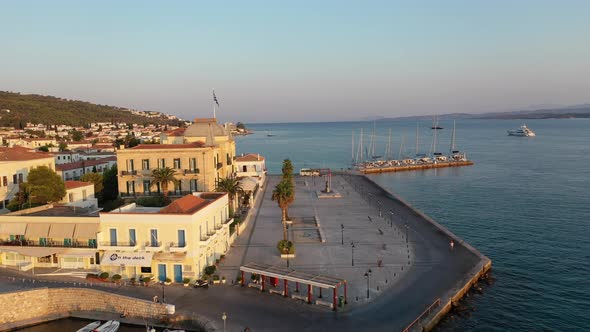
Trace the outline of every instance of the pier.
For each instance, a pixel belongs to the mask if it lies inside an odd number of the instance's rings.
[[[380,167],[368,168],[360,168],[359,171],[364,174],[382,173],[420,170],[437,168],[456,167],[466,166],[470,166],[474,164],[474,162],[469,160],[464,161],[452,161],[432,163],[422,164],[411,164],[395,166]]]

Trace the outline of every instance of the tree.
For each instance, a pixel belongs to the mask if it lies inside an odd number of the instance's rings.
[[[105,201],[112,201],[117,199],[119,194],[118,187],[118,180],[117,176],[118,171],[116,165],[114,165],[110,168],[106,169],[103,173],[103,182],[102,199]]]
[[[228,194],[230,206],[230,216],[233,216],[233,212],[235,208],[236,196],[239,193],[243,192],[242,186],[240,182],[237,178],[233,177],[227,177],[219,180],[217,186],[216,191],[221,192],[227,192]]]
[[[49,152],[49,148],[46,144],[45,146],[42,146],[37,149],[40,151],[45,152]]]
[[[25,189],[32,196],[29,198],[31,202],[36,203],[58,202],[66,195],[66,191],[64,182],[58,174],[57,174],[51,169],[46,166],[39,166],[31,170],[28,175],[28,181]]]
[[[81,141],[83,139],[83,135],[82,132],[75,130],[74,129],[71,133],[72,137],[73,140],[77,142]]]
[[[152,174],[151,175],[153,179],[150,184],[151,185],[160,184],[161,188],[163,192],[164,199],[167,204],[168,200],[168,182],[178,183],[178,180],[175,178],[176,172],[175,170],[169,167],[161,168],[152,170]]]
[[[238,122],[236,125],[236,128],[239,129],[244,130],[246,129],[244,124],[242,122]]]
[[[289,160],[291,159],[286,159],[283,161],[282,168],[282,173],[284,181],[286,179],[292,182],[293,182],[293,166],[291,161]]]
[[[104,187],[103,182],[103,175],[95,172],[90,172],[92,173],[87,173],[81,176],[79,180],[87,182],[92,182],[94,185],[94,189],[95,195],[99,196],[99,193],[102,193]]]
[[[294,188],[291,182],[283,180],[276,185],[273,191],[272,196],[272,200],[277,202],[278,206],[282,211],[283,237],[284,240],[287,240],[287,235],[286,224],[288,213],[288,206],[293,202],[294,198],[293,191],[294,193]]]
[[[67,148],[67,143],[63,141],[59,142],[59,151],[62,152],[66,150]]]

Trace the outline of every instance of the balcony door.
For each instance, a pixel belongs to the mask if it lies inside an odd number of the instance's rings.
[[[110,242],[111,246],[116,246],[117,244],[117,230],[115,229],[110,229]]]
[[[135,246],[136,244],[136,230],[134,229],[129,229],[129,238],[130,246]]]
[[[178,230],[178,247],[185,247],[186,244],[185,239],[185,230]]]
[[[158,234],[157,229],[151,229],[150,232],[150,245],[153,247],[157,247],[158,245]]]

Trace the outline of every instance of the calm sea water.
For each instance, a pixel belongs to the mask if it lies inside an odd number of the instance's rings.
[[[526,124],[537,132],[537,138],[507,137],[506,130],[518,127],[523,122],[516,120],[463,120],[457,122],[457,148],[466,151],[476,165],[468,167],[373,175],[378,183],[391,189],[460,236],[493,260],[493,273],[497,282],[485,288],[483,295],[472,296],[468,301],[473,310],[470,314],[446,319],[439,330],[468,330],[489,331],[524,330],[529,331],[552,330],[590,330],[590,240],[590,120],[530,120]],[[360,128],[364,128],[366,144],[374,123],[353,123],[277,124],[250,125],[256,134],[238,138],[238,152],[258,152],[265,156],[270,173],[279,173],[282,159],[291,158],[296,168],[307,167],[347,168],[351,160],[352,130],[356,131],[357,143]],[[376,122],[376,154],[384,155],[386,147],[388,128],[392,129],[392,150],[395,156],[416,153],[416,121]],[[418,151],[427,152],[433,149],[431,123],[421,122]],[[445,128],[438,132],[438,152],[449,151],[452,123],[442,121],[440,125]]]

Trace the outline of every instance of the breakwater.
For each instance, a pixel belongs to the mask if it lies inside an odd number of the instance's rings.
[[[396,194],[380,186],[369,177],[364,175],[360,175],[370,183],[388,196],[413,214],[419,217],[430,230],[441,234],[446,238],[453,240],[457,248],[462,247],[477,258],[476,263],[454,283],[454,286],[446,290],[440,297],[436,299],[431,307],[420,315],[406,327],[405,331],[431,331],[441,320],[461,299],[477,281],[486,275],[492,267],[492,263],[490,259],[482,254],[468,243],[422,212],[414,207]]]
[[[189,316],[180,313],[176,313],[174,305],[158,303],[91,289],[75,288],[39,288],[35,289],[4,293],[0,293],[0,302],[3,310],[0,311],[0,331],[8,331],[23,327],[69,317],[75,317],[102,320],[114,319],[126,323],[142,325],[146,323],[156,326],[180,328],[201,331],[211,330],[214,328],[205,328],[202,323]]]
[[[384,173],[389,172],[394,172],[409,171],[439,168],[453,167],[470,166],[474,164],[474,161],[458,161],[442,162],[423,164],[404,165],[396,166],[379,167],[369,168],[360,168],[359,171],[364,174]]]

